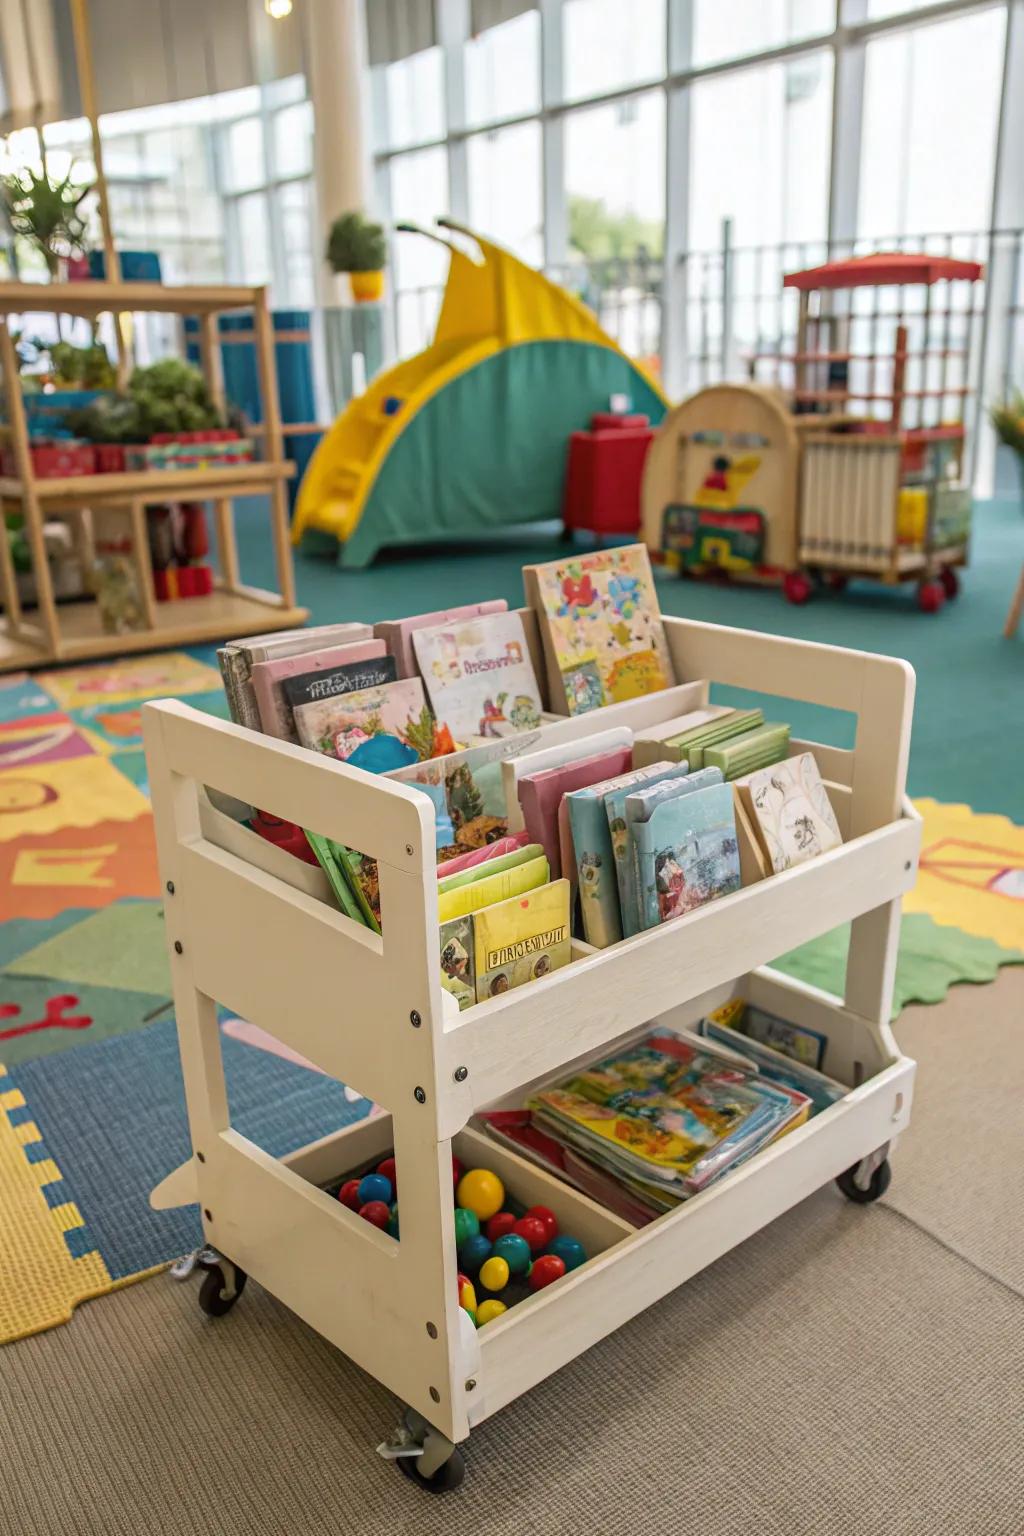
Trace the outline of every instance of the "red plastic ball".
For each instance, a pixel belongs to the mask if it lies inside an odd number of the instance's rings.
[[[544,1288],[566,1274],[566,1267],[564,1261],[556,1255],[543,1255],[535,1260],[529,1273],[528,1282],[530,1289],[536,1291]]]
[[[538,1219],[544,1224],[546,1233],[546,1242],[549,1243],[558,1235],[559,1229],[557,1220],[554,1214],[548,1207],[541,1205],[536,1205],[529,1208],[526,1213],[526,1217],[534,1217]]]
[[[501,1237],[510,1234],[516,1226],[516,1218],[512,1212],[502,1211],[490,1218],[486,1224],[485,1232],[488,1238],[493,1244]]]
[[[358,1197],[359,1179],[350,1179],[343,1183],[338,1192],[338,1198],[341,1203],[351,1210],[356,1211],[360,1210],[360,1203]]]
[[[387,1228],[391,1215],[388,1205],[382,1201],[371,1201],[359,1208],[359,1216],[382,1230]]]
[[[463,1173],[463,1168],[458,1158],[453,1155],[452,1160],[453,1182],[453,1188],[457,1187]]]
[[[532,1253],[537,1254],[546,1246],[548,1239],[545,1224],[537,1216],[527,1215],[515,1222],[511,1232],[521,1237],[526,1241]]]
[[[397,1174],[396,1163],[394,1157],[388,1157],[383,1160],[377,1165],[376,1172],[389,1180],[397,1197]]]

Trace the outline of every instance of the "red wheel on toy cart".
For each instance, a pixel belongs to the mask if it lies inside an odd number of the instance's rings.
[[[920,583],[917,592],[917,602],[920,609],[926,613],[934,613],[939,611],[944,605],[946,598],[946,592],[942,583],[934,579]]]
[[[940,581],[947,599],[952,600],[957,596],[960,590],[960,583],[955,567],[948,565],[942,568],[939,574]]]
[[[785,573],[783,577],[783,589],[786,600],[793,604],[798,605],[806,603],[811,595],[812,587],[809,579],[802,571],[791,571]]]

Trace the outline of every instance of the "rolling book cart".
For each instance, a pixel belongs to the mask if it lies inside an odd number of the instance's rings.
[[[833,1178],[853,1200],[875,1199],[888,1184],[887,1150],[908,1122],[915,1065],[900,1053],[889,1026],[902,894],[914,884],[921,827],[904,794],[913,692],[913,671],[899,660],[670,618],[664,622],[677,676],[691,681],[672,691],[546,727],[579,736],[613,723],[652,724],[706,701],[711,681],[855,712],[856,744],[850,752],[798,741],[791,750],[814,752],[846,838],[842,847],[600,952],[575,943],[572,963],[550,976],[460,1012],[440,985],[433,809],[425,794],[196,712],[178,701],[146,705],[144,718],[193,1157],[153,1192],[158,1209],[198,1201],[210,1249],[202,1303],[211,1314],[230,1309],[249,1273],[406,1404],[402,1470],[431,1489],[455,1487],[463,1475],[459,1443],[479,1423]],[[652,1021],[684,1028],[736,995],[827,1036],[826,1070],[850,1088],[848,1095],[667,1216],[637,1230],[569,1186],[482,1135],[471,1122],[484,1106],[522,1104],[529,1090],[639,1032]],[[465,1164],[491,1167],[518,1201],[545,1203],[586,1248],[588,1262],[477,1331],[457,1303],[451,1152]],[[221,1002],[388,1111],[275,1160],[231,1127],[215,1012]],[[378,860],[384,934],[358,926],[317,896],[305,865],[294,879],[244,827],[219,837],[209,791],[240,798],[365,852]],[[395,1241],[344,1207],[324,1188],[394,1147],[400,1188],[401,1238]],[[853,931],[843,1000],[767,969],[773,957],[850,919]]]

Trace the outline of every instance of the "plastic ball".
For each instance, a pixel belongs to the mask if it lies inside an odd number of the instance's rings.
[[[397,1193],[397,1174],[396,1163],[394,1157],[388,1157],[381,1161],[377,1166],[376,1173],[388,1179],[392,1186],[393,1190]]]
[[[494,1255],[505,1261],[511,1275],[524,1275],[529,1271],[531,1257],[529,1245],[523,1237],[513,1233],[508,1233],[496,1240],[493,1249]]]
[[[529,1217],[534,1217],[538,1219],[544,1224],[548,1245],[558,1236],[559,1229],[557,1220],[554,1214],[548,1207],[541,1205],[536,1205],[529,1208],[525,1214]]]
[[[373,1173],[363,1177],[358,1186],[358,1193],[361,1204],[381,1201],[390,1206],[394,1198],[394,1192],[390,1180],[377,1173]]]
[[[546,1254],[558,1257],[563,1261],[567,1272],[573,1270],[587,1261],[587,1255],[582,1245],[577,1238],[562,1234],[557,1236],[551,1241],[546,1250]]]
[[[391,1219],[391,1212],[389,1207],[384,1201],[374,1200],[362,1205],[358,1213],[360,1217],[382,1230],[386,1229]]]
[[[358,1211],[361,1203],[358,1193],[360,1180],[350,1179],[341,1185],[338,1194],[339,1201],[348,1208],[354,1211]]]
[[[453,1188],[457,1187],[463,1173],[462,1164],[453,1154],[452,1159]]]
[[[484,1289],[491,1292],[501,1292],[508,1283],[510,1273],[507,1261],[501,1257],[492,1255],[481,1267],[479,1274],[480,1282]]]
[[[563,1259],[553,1254],[547,1254],[536,1259],[531,1268],[528,1278],[528,1284],[531,1290],[537,1291],[544,1288],[566,1274],[566,1266]]]
[[[400,1233],[398,1203],[392,1204],[390,1217],[386,1230],[389,1236],[399,1239]]]
[[[465,1272],[470,1275],[476,1274],[484,1262],[491,1256],[492,1246],[488,1239],[481,1233],[470,1237],[467,1241],[458,1251],[459,1264]]]
[[[511,1212],[501,1211],[489,1219],[486,1226],[486,1234],[491,1241],[495,1242],[501,1237],[511,1232],[515,1226],[516,1218]]]
[[[508,1310],[506,1304],[495,1298],[490,1298],[481,1303],[477,1311],[477,1326],[481,1327],[500,1316]]]
[[[456,1199],[460,1207],[473,1211],[481,1221],[485,1221],[501,1210],[505,1193],[503,1184],[498,1176],[486,1169],[474,1169],[464,1173],[458,1184]]]
[[[463,1309],[467,1314],[475,1327],[479,1326],[477,1316],[477,1312],[474,1308],[464,1307]]]
[[[548,1240],[547,1233],[544,1223],[536,1216],[523,1216],[514,1226],[513,1233],[526,1241],[532,1254],[539,1254],[546,1245]]]
[[[480,1226],[478,1217],[471,1210],[456,1209],[454,1217],[456,1249],[460,1250],[470,1238],[479,1235]]]
[[[461,1276],[458,1291],[459,1305],[468,1311],[475,1313],[477,1306],[477,1299],[474,1286],[467,1277]]]

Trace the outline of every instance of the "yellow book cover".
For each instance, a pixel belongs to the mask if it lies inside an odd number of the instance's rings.
[[[474,920],[477,1001],[482,1001],[539,978],[567,964],[570,959],[570,913],[569,880],[560,878],[525,896],[519,896],[477,911]]]
[[[442,924],[480,909],[525,893],[547,883],[551,874],[547,857],[539,855],[531,860],[474,882],[438,893],[438,916]]]

